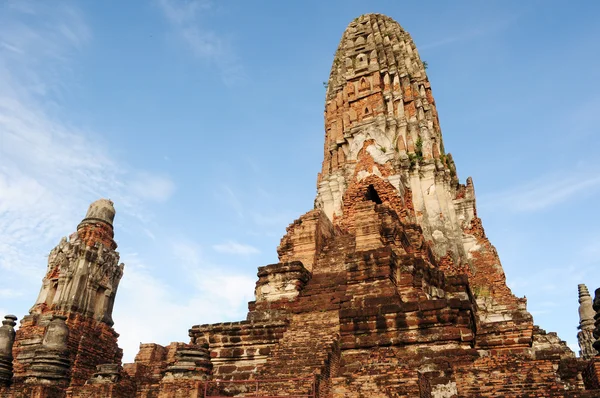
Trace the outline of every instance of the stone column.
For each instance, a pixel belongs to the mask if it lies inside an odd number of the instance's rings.
[[[578,284],[579,296],[579,316],[580,320],[578,328],[580,330],[577,335],[580,351],[580,357],[587,359],[594,357],[597,353],[593,346],[595,339],[593,335],[594,325],[594,320],[595,312],[592,303],[592,299],[587,288],[584,284]]]
[[[13,315],[6,315],[0,328],[0,385],[8,385],[11,381],[13,373],[12,364],[13,359],[12,350],[15,337],[15,332],[14,327],[16,324],[17,317]]]
[[[176,379],[189,379],[206,380],[211,373],[213,365],[210,359],[210,353],[208,349],[208,344],[199,345],[187,344],[183,344],[177,348],[174,363],[166,368],[163,379],[165,381]]]

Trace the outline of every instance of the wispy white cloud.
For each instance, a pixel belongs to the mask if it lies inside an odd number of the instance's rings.
[[[0,298],[12,298],[22,296],[22,292],[17,291],[13,289],[0,289]],[[2,315],[1,312],[0,315]]]
[[[176,33],[184,42],[195,57],[213,62],[220,70],[221,75],[225,84],[232,85],[244,78],[243,69],[229,42],[220,35],[208,29],[203,26],[202,19],[212,8],[211,2],[204,0],[157,0],[159,5],[167,20],[171,25]]]
[[[0,273],[0,297],[8,297],[16,303],[22,292],[37,292],[49,249],[58,242],[58,237],[71,233],[73,228],[84,215],[89,203],[101,197],[108,197],[116,201],[118,213],[140,221],[148,202],[167,200],[175,188],[168,177],[139,170],[110,155],[110,147],[102,141],[100,132],[91,132],[74,125],[61,111],[60,95],[71,86],[72,59],[94,38],[80,10],[62,3],[49,4],[25,1],[0,4]]]
[[[193,283],[199,292],[207,292],[208,296],[216,294],[220,297],[224,298],[229,297],[228,300],[233,297],[233,302],[239,304],[236,298],[245,297],[249,297],[247,292],[251,292],[254,285],[255,280],[252,269],[250,274],[231,271],[229,267],[224,267],[210,262],[204,257],[200,244],[190,240],[178,240],[171,245],[173,256],[178,260],[180,265],[188,277],[188,282]],[[225,244],[212,246],[216,251],[225,250],[232,254],[254,254],[259,253],[258,249],[248,245],[241,244],[234,242],[229,242]],[[231,287],[244,287],[231,295],[225,290],[220,288]],[[220,246],[218,250],[215,246]]]
[[[0,58],[0,151],[3,160],[2,164],[3,183],[14,195],[35,192],[34,197],[44,196],[46,200],[53,194],[59,194],[61,202],[65,200],[64,190],[77,187],[74,193],[82,192],[91,195],[99,195],[105,192],[127,197],[130,202],[133,198],[164,201],[173,193],[174,185],[168,177],[133,169],[108,155],[108,148],[95,134],[72,126],[69,122],[57,117],[52,106],[56,97],[48,94],[68,84],[69,58],[77,53],[79,47],[87,43],[91,35],[78,9],[62,6],[52,11],[45,9],[42,16],[46,23],[40,26],[32,24],[18,23],[16,19],[0,27],[0,35],[21,53],[17,56]],[[46,60],[60,57],[60,65],[48,75]],[[32,197],[26,197],[26,203],[32,204]],[[5,194],[2,202],[6,205],[8,199]],[[0,52],[3,57],[7,52]]]
[[[159,202],[163,202],[169,199],[172,195],[175,189],[175,185],[169,177],[162,175],[155,175],[143,172],[145,173],[139,173],[133,182],[130,187],[132,193],[141,198]]]
[[[156,237],[154,233],[150,230],[146,228],[142,228],[143,233],[151,239],[151,240],[156,241]]]
[[[596,173],[593,174],[581,172],[575,172],[572,174],[556,174],[544,177],[516,187],[504,192],[484,195],[479,199],[478,203],[485,207],[495,208],[500,207],[517,212],[528,212],[541,211],[566,202],[575,198],[585,196],[597,191],[600,187],[600,175]]]
[[[159,3],[167,18],[173,23],[181,25],[189,23],[193,23],[197,20],[199,12],[207,10],[211,8],[211,3],[207,0],[159,0]]]
[[[259,226],[267,227],[271,227],[281,225],[288,225],[296,216],[287,212],[277,212],[265,214],[256,212],[252,212],[252,218],[255,224]]]
[[[180,240],[172,243],[172,251],[175,258],[179,260],[181,264],[189,269],[195,269],[200,266],[202,257],[201,250],[200,246],[193,242],[185,240]]]
[[[124,350],[124,361],[131,362],[137,352],[140,343],[154,342],[165,345],[174,340],[188,342],[187,330],[195,324],[217,322],[225,320],[239,320],[244,318],[247,310],[246,302],[253,300],[254,276],[232,271],[207,262],[203,257],[201,245],[191,240],[182,239],[171,243],[171,254],[177,261],[177,265],[171,269],[169,273],[180,273],[181,277],[176,279],[191,286],[184,287],[192,293],[182,296],[179,292],[183,286],[174,286],[152,274],[152,267],[134,253],[124,253],[128,260],[119,290],[119,297],[114,316],[115,325],[121,335],[118,342]],[[147,327],[151,322],[153,327]]]
[[[419,46],[419,50],[422,51],[444,46],[456,43],[473,40],[480,37],[501,31],[507,28],[520,18],[521,15],[515,15],[506,18],[500,19],[494,22],[485,25],[470,28],[461,32],[441,38],[439,39]]]
[[[233,209],[240,218],[244,218],[244,208],[241,201],[238,196],[231,187],[223,183],[220,188],[221,188],[221,192],[222,196],[221,196]]]
[[[249,255],[261,253],[258,249],[251,245],[243,244],[233,241],[229,241],[221,244],[213,245],[213,249],[218,252],[222,253],[242,255]]]
[[[248,276],[236,274],[211,273],[200,279],[191,279],[197,286],[193,293],[182,298],[176,295],[176,288],[153,276],[148,272],[147,268],[134,259],[129,260],[119,291],[119,302],[115,309],[115,325],[120,333],[119,344],[124,350],[124,362],[132,362],[140,343],[153,342],[165,345],[173,341],[189,342],[187,332],[193,324],[211,323],[227,320],[239,320],[244,318],[246,310],[246,303],[253,299],[252,292],[254,280]]]

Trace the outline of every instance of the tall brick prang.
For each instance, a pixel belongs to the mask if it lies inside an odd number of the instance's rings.
[[[525,310],[525,300],[515,297],[505,283],[505,276],[496,251],[485,236],[475,205],[475,195],[472,180],[468,179],[466,185],[460,184],[451,155],[445,152],[437,111],[426,69],[410,36],[392,19],[382,15],[370,14],[358,18],[349,25],[343,35],[335,55],[328,84],[325,108],[325,145],[323,167],[318,179],[317,205],[337,227],[353,229],[355,206],[369,192],[376,192],[379,199],[389,204],[403,220],[417,223],[436,260],[442,262],[448,273],[468,271],[477,307],[477,321],[481,326],[479,343],[486,346],[499,345],[508,338],[524,341],[532,338],[532,318]],[[489,330],[487,339],[482,337]]]

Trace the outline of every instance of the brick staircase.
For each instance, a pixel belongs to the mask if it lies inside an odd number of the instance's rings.
[[[258,372],[257,379],[277,379],[300,378],[316,376],[317,396],[325,396],[330,389],[330,378],[337,369],[340,355],[339,336],[339,311],[341,302],[345,299],[346,285],[345,256],[353,242],[351,237],[339,236],[324,248],[316,262],[312,277],[291,307],[292,313],[287,331],[274,349],[271,357]],[[294,383],[272,382],[262,388],[260,393],[274,395],[309,394],[305,385],[298,387]]]

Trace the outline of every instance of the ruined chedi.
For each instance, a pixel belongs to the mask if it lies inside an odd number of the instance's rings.
[[[84,384],[99,363],[120,363],[122,351],[117,344],[118,335],[113,329],[112,311],[117,288],[123,272],[123,265],[119,263],[112,223],[115,215],[113,203],[107,200],[99,200],[91,204],[85,217],[68,240],[64,237],[48,256],[48,266],[37,301],[30,310],[30,314],[24,317],[12,345],[13,362],[11,393],[3,396],[61,396],[67,388]]]
[[[189,343],[142,344],[134,363],[122,366],[110,315],[121,273],[112,232],[113,206],[109,201],[96,201],[70,241],[63,240],[52,253],[40,297],[14,338],[14,371],[6,365],[13,318],[0,331],[0,383],[0,397],[141,397],[270,396],[357,397],[600,397],[600,359],[587,345],[580,359],[553,333],[548,333],[533,324],[524,299],[515,297],[507,286],[497,252],[486,237],[476,211],[473,181],[460,184],[451,155],[445,153],[435,104],[426,71],[411,38],[392,18],[368,13],[349,23],[336,52],[326,94],[324,159],[314,208],[289,225],[278,249],[279,263],[259,267],[254,301],[250,302],[246,321],[191,326]],[[581,288],[582,329],[589,340],[591,297]],[[595,336],[600,336],[600,318],[597,314]],[[600,297],[593,306],[600,311]]]

